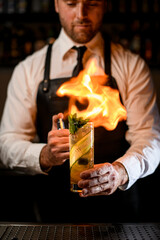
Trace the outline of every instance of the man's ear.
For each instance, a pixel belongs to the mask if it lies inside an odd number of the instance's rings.
[[[58,0],[54,0],[55,8],[55,10],[58,14],[59,13],[58,4]]]

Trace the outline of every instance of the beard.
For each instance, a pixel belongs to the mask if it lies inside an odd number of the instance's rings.
[[[78,20],[71,24],[71,26],[68,26],[64,20],[65,19],[60,19],[61,24],[63,28],[66,33],[73,41],[77,43],[84,44],[90,41],[96,34],[98,32],[101,25],[102,24],[100,24],[93,29],[92,24],[88,19],[80,21]]]

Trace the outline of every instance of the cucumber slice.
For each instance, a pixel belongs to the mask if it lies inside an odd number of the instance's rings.
[[[81,139],[75,144],[72,147],[70,151],[70,166],[71,168],[73,164],[86,153],[88,152],[93,144],[93,140],[94,140],[91,136],[91,132],[88,133]]]

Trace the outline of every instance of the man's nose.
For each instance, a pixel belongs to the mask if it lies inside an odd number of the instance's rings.
[[[87,5],[85,3],[81,2],[80,1],[77,7],[77,17],[80,19],[82,19],[87,16]]]

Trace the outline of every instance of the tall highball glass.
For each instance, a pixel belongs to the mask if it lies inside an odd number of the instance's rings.
[[[79,128],[77,132],[73,134],[70,133],[69,139],[70,147],[70,190],[73,192],[81,192],[81,190],[78,186],[77,184],[80,179],[80,173],[88,169],[93,168],[94,164],[94,124],[91,122],[87,122],[85,125],[80,128]]]

